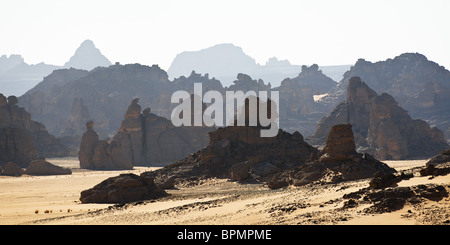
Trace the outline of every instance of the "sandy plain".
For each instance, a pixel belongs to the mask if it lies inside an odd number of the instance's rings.
[[[128,171],[92,171],[80,169],[77,158],[66,158],[62,159],[46,159],[54,164],[72,169],[72,175],[47,176],[26,176],[16,177],[0,176],[0,225],[7,225],[176,225],[287,225],[308,224],[327,225],[331,224],[346,225],[399,225],[450,224],[450,197],[446,197],[439,201],[426,201],[416,204],[407,204],[401,209],[393,212],[380,214],[369,214],[362,211],[370,205],[359,205],[353,208],[343,208],[345,201],[342,196],[368,186],[369,179],[335,184],[311,185],[273,190],[262,184],[242,184],[222,179],[209,179],[195,185],[180,185],[175,189],[166,191],[171,195],[160,199],[120,205],[102,204],[82,204],[79,200],[80,192],[93,186],[108,178],[124,173],[132,173],[139,174],[145,171],[151,171],[158,168],[138,167]],[[415,177],[398,183],[399,187],[430,183],[442,184],[450,192],[450,175],[433,177]],[[427,160],[385,162],[392,167],[402,170],[423,166]]]

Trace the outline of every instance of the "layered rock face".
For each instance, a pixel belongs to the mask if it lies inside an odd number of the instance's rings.
[[[450,71],[436,63],[427,59],[424,55],[416,53],[404,53],[392,59],[373,63],[360,58],[344,76],[337,86],[324,98],[324,102],[328,103],[330,109],[334,108],[335,106],[346,98],[349,79],[355,76],[361,77],[364,82],[378,94],[386,93],[392,95],[402,108],[406,109],[413,118],[419,118],[427,121],[430,125],[435,126],[441,130],[446,134],[447,140],[450,140],[450,114],[448,108],[450,108]]]
[[[314,132],[316,124],[322,117],[326,115],[326,107],[319,102],[315,101],[313,96],[327,93],[331,88],[337,84],[331,79],[323,74],[321,70],[319,70],[317,65],[308,66],[302,66],[302,72],[296,77],[291,79],[287,78],[282,81],[280,87],[272,89],[278,91],[279,91],[280,101],[280,127],[289,132],[300,131],[305,137],[312,135]]]
[[[152,113],[150,108],[146,108],[141,112],[141,107],[138,103],[139,99],[134,99],[125,114],[124,119],[118,133],[114,136],[112,140],[115,144],[120,145],[126,159],[136,165],[158,166],[177,161],[198,150],[204,147],[208,144],[208,133],[214,130],[214,127],[198,126],[185,126],[175,127],[170,120],[156,115]]]
[[[315,145],[321,145],[325,140],[332,126],[338,124],[347,123],[352,125],[357,149],[372,154],[378,159],[391,159],[396,160],[403,159],[426,158],[435,155],[448,147],[443,134],[440,130],[434,127],[432,129],[425,121],[419,120],[413,120],[409,115],[407,111],[400,107],[393,97],[386,93],[379,95],[371,89],[358,77],[352,77],[349,81],[347,92],[347,99],[338,105],[330,114],[325,117],[318,123],[316,132],[308,140]]]
[[[53,136],[48,133],[45,127],[41,124],[32,120],[30,114],[22,108],[17,106],[18,100],[16,96],[10,96],[6,98],[0,93],[0,162],[13,162],[22,167],[27,167],[31,161],[39,157],[61,157],[67,155],[67,149]]]
[[[377,160],[369,154],[361,154],[356,151],[352,128],[351,124],[340,124],[332,127],[328,136],[324,149],[312,160],[302,165],[286,171],[282,172],[275,176],[268,182],[268,186],[274,189],[289,186],[289,185],[300,186],[315,182],[322,183],[332,183],[336,182],[369,178],[373,176],[377,173],[382,174],[391,174],[397,172],[385,164]]]

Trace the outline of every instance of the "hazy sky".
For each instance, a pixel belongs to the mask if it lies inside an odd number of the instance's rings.
[[[373,62],[392,58],[405,52],[419,52],[449,69],[450,65],[450,0],[378,0],[374,1],[310,0],[276,0],[272,1],[256,0],[147,0],[143,1],[133,0],[120,1],[108,0],[0,0],[0,55],[21,54],[27,63],[35,64],[41,62],[63,66],[84,39],[92,39],[95,44],[112,62],[152,64],[158,64],[166,70],[176,55],[182,51],[203,49],[219,43],[232,43],[243,48],[244,52],[256,59],[258,63],[265,64],[268,58],[275,56],[280,59],[288,59],[291,63],[299,65],[316,63],[322,65],[354,64],[359,57]]]

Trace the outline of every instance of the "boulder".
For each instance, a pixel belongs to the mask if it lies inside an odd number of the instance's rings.
[[[127,203],[136,201],[149,200],[163,197],[168,195],[165,191],[155,186],[152,180],[146,179],[134,174],[122,174],[118,176],[106,179],[92,188],[85,190],[81,192],[80,201],[83,203]]]
[[[3,166],[3,170],[2,174],[6,176],[21,176],[24,172],[24,171],[21,167],[16,164],[12,162],[8,162]]]
[[[70,169],[61,167],[50,163],[44,160],[33,160],[29,165],[25,172],[25,174],[32,175],[69,175],[73,173]]]
[[[427,176],[432,175],[432,176],[445,175],[449,173],[450,173],[450,149],[449,149],[442,151],[440,154],[433,157],[427,161],[425,168],[424,168],[420,170],[420,174],[423,176]]]

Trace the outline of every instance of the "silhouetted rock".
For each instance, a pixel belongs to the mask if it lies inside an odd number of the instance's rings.
[[[95,169],[93,161],[94,149],[99,140],[98,134],[93,130],[93,125],[95,124],[91,121],[90,121],[86,123],[86,131],[83,135],[81,140],[80,149],[78,154],[78,158],[80,162],[80,168],[85,169]]]
[[[264,65],[257,64],[255,60],[244,52],[242,48],[231,44],[218,44],[211,47],[196,51],[186,51],[181,53],[176,56],[168,70],[168,74],[172,77],[187,76],[190,72],[194,70],[203,74],[208,73],[222,82],[224,86],[230,86],[234,80],[237,73],[244,73],[256,78],[269,82],[274,87],[279,86],[281,81],[288,77],[294,77],[302,70],[302,66],[292,64],[287,60],[280,60],[275,57],[270,57]],[[331,77],[336,81],[342,80],[342,76],[350,67],[350,65],[344,65],[340,66],[321,66],[320,68],[327,76]]]
[[[214,127],[198,126],[185,126],[175,127],[170,120],[153,114],[149,108],[144,109],[141,114],[141,107],[138,103],[139,99],[134,99],[125,114],[121,127],[118,132],[112,139],[111,143],[120,146],[124,158],[135,165],[159,166],[165,164],[177,161],[184,158],[188,155],[199,150],[208,144],[208,133],[215,129]]]
[[[62,157],[67,155],[67,148],[60,143],[54,136],[50,135],[42,124],[31,120],[31,115],[21,107],[17,106],[18,100],[16,96],[9,96],[7,99],[0,93],[0,161],[7,162],[12,161],[22,167],[26,168],[31,161],[40,157]]]
[[[32,175],[69,175],[73,173],[70,169],[57,166],[48,162],[44,160],[33,160],[26,169],[25,174]]]
[[[377,160],[368,154],[361,154],[356,152],[353,137],[351,125],[345,124],[343,125],[335,125],[331,130],[326,142],[324,149],[311,160],[302,165],[280,173],[275,176],[268,183],[269,188],[275,189],[291,185],[300,186],[312,183],[332,183],[351,180],[364,179],[372,177],[375,173],[379,172],[384,174],[397,172],[385,164]]]
[[[94,43],[90,40],[85,40],[75,52],[75,54],[71,57],[69,61],[65,63],[64,67],[69,68],[74,68],[87,70],[91,70],[99,66],[103,66],[106,67],[112,65],[112,64],[105,56],[101,54],[100,50],[95,47]]]
[[[139,176],[132,174],[122,174],[118,176],[106,179],[92,188],[85,190],[81,192],[80,201],[83,203],[127,203],[137,201],[156,199],[156,198],[163,197],[168,195],[165,191],[155,186],[151,179],[145,179]]]
[[[210,142],[207,147],[175,163],[168,165],[161,169],[151,172],[146,172],[141,175],[154,179],[156,184],[164,188],[172,187],[179,181],[187,180],[192,177],[201,178],[208,178],[212,177],[221,178],[229,178],[235,180],[247,182],[258,181],[264,182],[270,179],[275,174],[283,170],[289,169],[302,164],[311,158],[311,155],[317,154],[318,150],[304,142],[303,137],[298,132],[293,134],[280,130],[277,136],[273,137],[260,137],[260,127],[244,126],[229,126],[210,133]]]
[[[349,81],[347,99],[336,107],[330,114],[325,117],[318,123],[316,132],[307,140],[315,145],[319,145],[323,143],[330,130],[333,125],[345,123],[352,124],[357,149],[372,154],[379,159],[395,159],[393,160],[431,157],[444,149],[448,148],[442,132],[436,128],[431,128],[425,121],[412,119],[405,110],[398,106],[397,102],[390,95],[386,94],[378,95],[371,89],[358,77],[352,77]]]
[[[80,168],[86,169],[101,170],[118,170],[133,169],[133,165],[131,160],[127,159],[121,145],[117,145],[117,142],[113,141],[110,143],[105,140],[99,140],[98,134],[92,129],[94,124],[91,120],[86,123],[86,131],[83,135],[80,146],[80,150],[78,156],[80,163]]]

